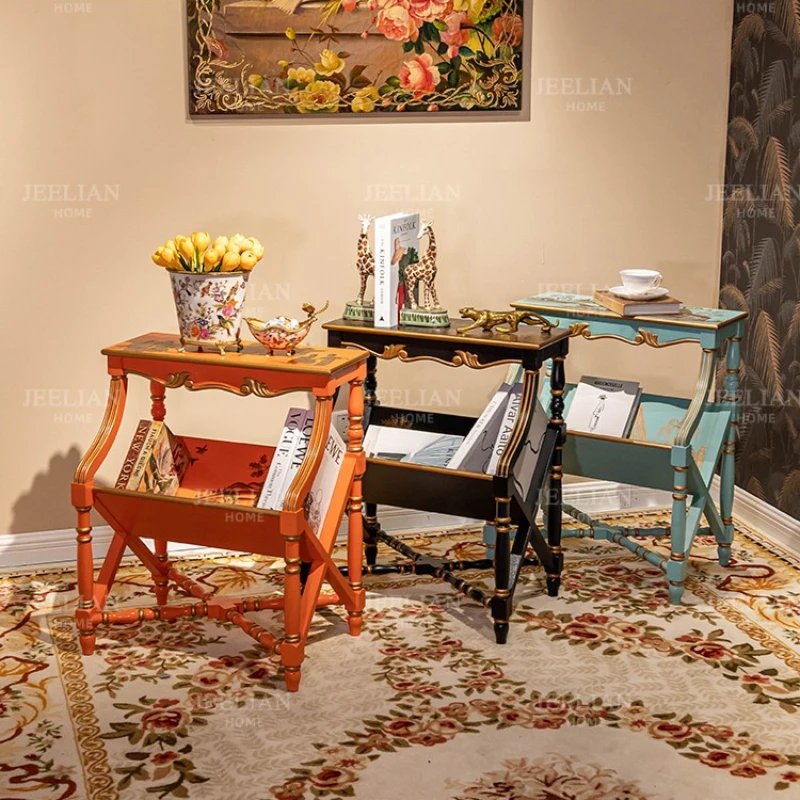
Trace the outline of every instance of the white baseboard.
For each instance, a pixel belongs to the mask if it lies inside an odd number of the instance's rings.
[[[567,483],[564,487],[564,501],[590,514],[632,509],[661,508],[671,505],[671,493],[604,481]],[[0,535],[0,568],[6,569],[53,564],[75,564],[75,529]],[[740,488],[736,488],[733,513],[743,523],[800,554],[800,522]],[[389,532],[442,528],[484,522],[479,520],[390,507],[378,508],[382,527]],[[96,559],[103,559],[113,536],[109,526],[101,526],[93,529],[93,551]],[[221,550],[170,543],[169,553],[199,555],[205,552],[217,552]],[[711,493],[718,497],[719,479],[715,475]],[[339,536],[344,535],[344,522]]]

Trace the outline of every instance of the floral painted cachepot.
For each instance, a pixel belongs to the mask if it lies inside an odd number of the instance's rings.
[[[192,273],[169,271],[179,324],[180,339],[183,347],[192,346],[217,349],[222,353],[232,345],[241,350],[240,333],[244,303],[249,272]]]

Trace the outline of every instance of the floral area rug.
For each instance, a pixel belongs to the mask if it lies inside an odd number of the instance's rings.
[[[367,577],[368,604],[363,635],[351,638],[341,609],[323,609],[315,616],[299,693],[287,694],[278,666],[241,630],[201,618],[100,629],[96,654],[81,657],[72,614],[76,598],[75,572],[50,570],[34,574],[0,574],[0,800],[187,798],[194,800],[289,800],[348,797],[376,800],[593,800],[601,798],[731,800],[800,795],[800,560],[740,526],[728,569],[716,564],[713,540],[698,540],[683,606],[670,607],[662,573],[626,550],[606,543],[568,538],[561,597],[548,598],[541,569],[527,568],[519,586],[507,646],[495,644],[487,611],[438,582],[413,576]],[[281,588],[282,562],[251,556],[184,559],[179,566],[201,584],[228,594],[253,595]],[[481,557],[480,530],[462,528],[405,537],[413,546],[462,558]],[[151,601],[151,583],[143,567],[130,560],[121,568],[112,601],[118,607]],[[642,529],[663,522],[661,511],[617,518]],[[277,614],[254,615],[265,627],[280,621]],[[655,545],[668,554],[666,539]]]

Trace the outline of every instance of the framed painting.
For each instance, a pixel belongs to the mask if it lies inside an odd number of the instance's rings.
[[[186,0],[189,67],[189,102],[191,115],[346,115],[363,118],[402,113],[473,113],[519,117],[523,104],[523,55],[528,44],[523,15],[523,0]]]

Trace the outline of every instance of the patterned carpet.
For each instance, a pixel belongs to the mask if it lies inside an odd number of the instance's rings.
[[[739,528],[729,569],[716,564],[713,541],[700,540],[683,607],[669,607],[662,573],[621,548],[588,540],[568,540],[561,598],[547,598],[540,569],[527,569],[519,590],[507,646],[495,645],[487,612],[437,582],[410,576],[368,577],[368,609],[362,637],[350,638],[341,609],[325,609],[316,616],[299,693],[287,694],[277,668],[241,630],[205,620],[147,623],[101,630],[95,656],[80,657],[72,614],[77,591],[74,572],[49,570],[32,575],[0,573],[0,800],[171,798],[253,800],[354,797],[369,800],[525,800],[665,799],[731,800],[800,795],[800,559]],[[231,594],[256,594],[281,584],[281,563],[245,556],[184,560],[181,567],[198,582]],[[480,531],[459,529],[411,537],[414,546],[465,558],[481,557]],[[151,583],[143,569],[131,561],[120,571],[114,606],[136,605],[149,598]],[[659,512],[622,518],[642,528],[659,523]],[[266,625],[275,620],[265,612],[256,616]]]

